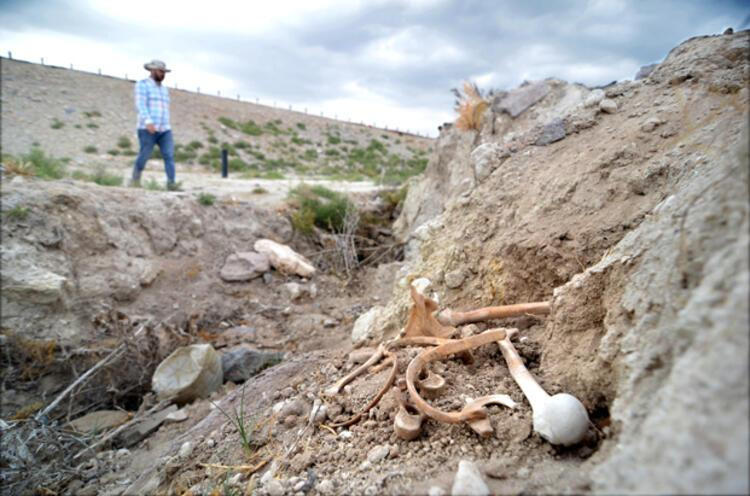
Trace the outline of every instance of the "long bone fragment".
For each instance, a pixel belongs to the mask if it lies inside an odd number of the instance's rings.
[[[550,313],[550,302],[537,302],[498,306],[485,307],[465,312],[454,311],[450,309],[445,309],[438,313],[436,321],[445,326],[457,326],[462,324],[489,320],[517,316],[529,313],[542,315]]]
[[[388,390],[388,389],[392,387],[395,381],[398,368],[397,357],[393,354],[386,351],[385,356],[387,357],[386,362],[392,362],[392,368],[390,373],[384,384],[375,396],[363,409],[348,420],[330,425],[330,427],[345,427],[353,424],[359,421],[362,417],[365,414],[378,403]]]
[[[517,404],[508,395],[502,394],[496,394],[478,398],[467,404],[473,407],[484,406],[491,404],[497,404],[506,406],[510,408],[515,408]],[[469,422],[471,429],[482,437],[489,437],[493,432],[488,416],[484,418]]]
[[[376,350],[370,357],[370,358],[354,370],[328,388],[324,392],[326,396],[335,396],[340,393],[341,389],[361,374],[368,370],[368,368],[382,359],[385,352],[385,346],[381,343]]]
[[[502,329],[493,329],[477,335],[449,342],[423,351],[409,363],[406,373],[406,383],[410,398],[417,409],[432,419],[447,423],[473,422],[487,417],[488,413],[484,407],[484,403],[475,401],[468,404],[459,412],[445,412],[428,404],[418,393],[415,383],[420,373],[429,362],[446,358],[454,354],[465,352],[485,344],[502,340],[506,337],[506,331]]]
[[[528,371],[510,339],[518,330],[512,329],[498,344],[512,376],[521,389],[531,405],[533,413],[533,429],[551,444],[572,445],[582,441],[586,434],[590,423],[586,410],[578,399],[568,393],[558,393],[550,397]]]

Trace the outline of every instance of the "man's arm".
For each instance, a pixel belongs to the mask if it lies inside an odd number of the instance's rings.
[[[143,83],[139,82],[135,86],[135,103],[137,111],[140,117],[143,117],[147,129],[149,133],[153,134],[156,130],[148,109],[147,100],[147,89]]]

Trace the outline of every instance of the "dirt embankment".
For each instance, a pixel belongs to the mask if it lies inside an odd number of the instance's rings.
[[[154,492],[205,494],[226,489],[262,494],[449,494],[461,459],[474,461],[487,491],[494,493],[748,492],[748,133],[750,31],[689,40],[673,50],[647,79],[616,84],[598,92],[554,80],[538,82],[496,96],[478,133],[445,129],[423,178],[413,183],[395,231],[407,242],[406,260],[364,272],[347,287],[325,272],[306,280],[269,277],[239,284],[223,282],[218,275],[226,256],[264,236],[287,241],[304,254],[310,250],[303,240],[291,239],[288,224],[271,213],[229,202],[207,210],[189,197],[98,188],[65,183],[3,185],[3,325],[29,333],[69,330],[71,321],[94,340],[96,329],[86,325],[100,301],[120,310],[136,323],[140,313],[184,324],[198,314],[197,327],[174,325],[187,334],[218,342],[241,335],[238,327],[256,327],[250,340],[256,348],[291,351],[283,362],[248,380],[245,395],[230,383],[212,397],[227,412],[244,405],[254,438],[252,456],[242,448],[236,427],[205,399],[187,406],[188,421],[164,426],[144,442],[119,452],[116,445],[71,470],[56,491],[118,494]],[[532,431],[532,412],[494,343],[475,350],[473,363],[447,359],[432,366],[448,383],[432,404],[453,412],[477,397],[504,392],[518,403],[517,408],[488,407],[492,436],[479,437],[465,425],[426,420],[417,439],[404,442],[392,430],[399,392],[392,388],[359,423],[333,428],[366,405],[388,377],[389,367],[355,379],[340,395],[325,395],[323,390],[355,367],[363,352],[348,353],[352,323],[372,307],[375,316],[356,340],[372,345],[395,334],[406,323],[408,281],[425,276],[443,308],[463,309],[527,301],[550,300],[551,314],[461,326],[464,337],[501,325],[519,328],[518,351],[548,393],[569,392],[581,399],[594,425],[582,443],[569,448],[553,447]],[[398,378],[420,349],[408,346],[394,353]],[[5,222],[18,205],[29,207],[26,218]],[[6,291],[5,277],[13,279],[13,292]]]

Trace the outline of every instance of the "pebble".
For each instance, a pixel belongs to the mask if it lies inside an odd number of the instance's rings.
[[[387,457],[390,451],[389,446],[385,445],[381,445],[373,447],[368,453],[367,459],[370,463],[374,464],[379,462]]]
[[[208,448],[213,448],[215,445],[215,441],[212,439],[210,438],[206,440],[206,444]]]
[[[302,490],[306,484],[306,481],[302,480],[298,482],[293,486],[293,490],[296,492],[302,491]]]
[[[189,457],[192,453],[193,448],[192,444],[188,440],[187,442],[183,443],[179,450],[178,454],[179,458],[184,459]]]
[[[460,495],[485,496],[490,494],[490,490],[483,479],[479,470],[475,463],[469,460],[461,459],[459,463],[454,479],[451,491],[451,495]]]
[[[339,432],[339,437],[343,439],[349,439],[351,438],[353,434],[352,432],[348,430],[345,430],[340,433]]]
[[[530,471],[528,467],[523,467],[519,468],[516,474],[519,478],[526,479],[529,475]]]
[[[335,489],[334,485],[332,481],[328,479],[324,479],[320,481],[317,487],[318,492],[324,495],[332,494]]]
[[[284,487],[280,481],[276,479],[270,479],[264,486],[267,493],[271,496],[283,496],[285,491]]]
[[[599,108],[602,112],[609,113],[614,113],[617,111],[618,107],[615,101],[607,98],[604,98],[599,104]]]
[[[441,487],[437,486],[431,486],[428,491],[428,496],[445,496],[445,492]]]

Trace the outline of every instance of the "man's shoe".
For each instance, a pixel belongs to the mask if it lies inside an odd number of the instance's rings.
[[[129,183],[129,187],[138,188],[142,187],[141,186],[141,182],[140,179],[131,179]]]
[[[168,182],[167,185],[167,191],[182,191],[182,189],[180,183],[172,182]]]

